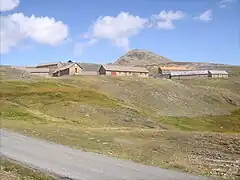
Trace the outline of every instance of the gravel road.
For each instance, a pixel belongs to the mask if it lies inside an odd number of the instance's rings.
[[[43,171],[52,172],[62,177],[68,177],[65,179],[80,180],[197,180],[204,179],[206,178],[199,177],[184,173],[177,172],[156,167],[141,165],[130,161],[122,160],[90,152],[86,152],[43,140],[31,138],[12,132],[5,130],[0,130],[1,134],[1,154],[9,158],[17,161],[25,165],[36,168]]]

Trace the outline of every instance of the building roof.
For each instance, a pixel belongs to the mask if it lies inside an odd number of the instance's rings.
[[[142,72],[147,73],[149,72],[146,68],[142,67],[124,66],[112,65],[102,65],[103,68],[108,71],[113,71],[128,72]]]
[[[178,71],[187,70],[191,70],[192,68],[193,67],[185,66],[160,66],[159,68],[164,71]]]
[[[96,71],[96,72],[100,70],[98,69],[102,66],[100,64],[86,63],[78,63],[83,69],[83,71]]]
[[[26,67],[15,67],[15,69],[17,69],[31,73],[49,73],[49,68],[36,68],[30,67],[32,68]]]
[[[57,69],[52,73],[54,73],[67,69],[68,69],[75,65],[76,64],[82,69],[82,68],[78,63],[67,63],[67,64]]]
[[[82,75],[98,75],[98,72],[96,71],[82,71]]]
[[[209,70],[209,73],[213,75],[228,75],[228,72],[227,72],[223,70]]]
[[[208,70],[201,70],[199,71],[176,71],[170,72],[170,75],[173,76],[184,76],[199,75],[208,75]]]
[[[52,62],[48,63],[43,63],[36,66],[36,67],[49,66],[54,65],[63,64],[60,62]]]

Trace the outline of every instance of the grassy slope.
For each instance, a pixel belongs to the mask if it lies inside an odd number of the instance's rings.
[[[1,164],[0,175],[0,179],[9,180],[25,180],[23,179],[30,180],[52,180],[55,179],[51,177],[43,174],[39,172],[34,171],[27,168],[23,167],[22,166],[9,161],[3,158],[0,159]]]
[[[195,86],[169,80],[143,79],[145,80],[139,79],[120,78],[102,77],[79,77],[72,79],[62,79],[60,81],[77,87],[88,86],[92,89],[95,89],[100,91],[123,102],[136,107],[147,113],[155,118],[165,116],[176,116],[193,117],[207,115],[216,115],[227,114],[232,111],[237,110],[240,105],[240,98],[239,89],[240,83],[239,81],[223,80],[219,83],[215,80],[206,81],[206,84],[194,85]],[[211,86],[210,85],[215,83],[221,87],[217,87]],[[227,83],[233,88],[231,89],[227,87]]]
[[[231,80],[227,81],[208,80],[201,83],[175,82],[160,80],[132,80],[124,78],[90,77],[78,77],[65,79],[18,81],[1,81],[0,91],[2,99],[0,109],[1,113],[2,127],[9,128],[33,136],[41,137],[52,141],[118,157],[132,160],[143,163],[164,167],[181,169],[189,172],[219,176],[221,172],[215,169],[220,168],[228,177],[235,173],[236,169],[234,161],[239,158],[240,150],[239,134],[233,134],[240,131],[239,95],[238,91],[239,83]],[[166,113],[175,102],[186,105],[186,107],[175,108],[179,114],[189,111],[190,113],[197,112],[194,116],[184,117],[166,116]],[[193,107],[186,104],[192,102],[195,97],[195,103],[199,100],[202,104]],[[204,100],[198,97],[206,88],[208,89]],[[173,100],[165,97],[168,92],[175,93]],[[168,100],[172,102],[165,108],[163,102]],[[221,160],[229,166],[224,166],[216,160]],[[217,109],[207,110],[218,104]],[[219,87],[211,86],[215,82]],[[216,103],[212,99],[220,98]],[[214,113],[223,115],[205,115]],[[162,96],[156,96],[157,91]],[[210,102],[206,96],[212,98]],[[197,111],[206,111],[201,114]],[[156,113],[157,107],[160,112]],[[217,87],[219,91],[215,93]]]

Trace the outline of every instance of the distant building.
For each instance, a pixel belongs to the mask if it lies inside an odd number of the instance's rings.
[[[105,75],[120,76],[134,76],[143,77],[147,77],[149,76],[149,72],[146,68],[142,67],[123,66],[111,65],[102,65],[99,70],[99,74],[101,75]]]
[[[163,66],[158,67],[158,73],[161,74],[173,71],[187,71],[194,70],[193,67],[188,66],[184,65],[180,65],[174,66],[165,65]]]
[[[45,63],[37,65],[36,68],[49,68],[49,73],[52,74],[56,69],[61,67],[64,66],[64,63],[60,62],[53,62],[49,63]]]
[[[209,75],[208,70],[196,70],[192,71],[176,71],[170,72],[170,78],[173,79],[189,78],[202,77],[208,77]]]
[[[54,71],[52,74],[54,77],[64,76],[68,76],[79,75],[82,73],[82,68],[78,63],[68,62],[66,65],[62,66]]]
[[[16,67],[12,66],[12,68],[24,71],[32,74],[33,75],[41,76],[45,77],[49,77],[50,76],[49,72],[49,68],[44,68],[28,67]]]
[[[220,70],[210,70],[208,71],[209,75],[208,73],[209,77],[214,78],[228,78],[228,72]]]

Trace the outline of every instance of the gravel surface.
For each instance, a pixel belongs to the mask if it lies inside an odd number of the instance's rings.
[[[86,152],[50,142],[45,141],[28,137],[12,132],[5,130],[0,130],[1,134],[1,154],[24,164],[47,172],[51,172],[62,177],[67,177],[68,179],[81,180],[155,180],[186,180],[184,179],[192,180],[205,179],[205,178],[192,175],[154,167],[142,165],[129,161],[109,157],[94,153]]]

